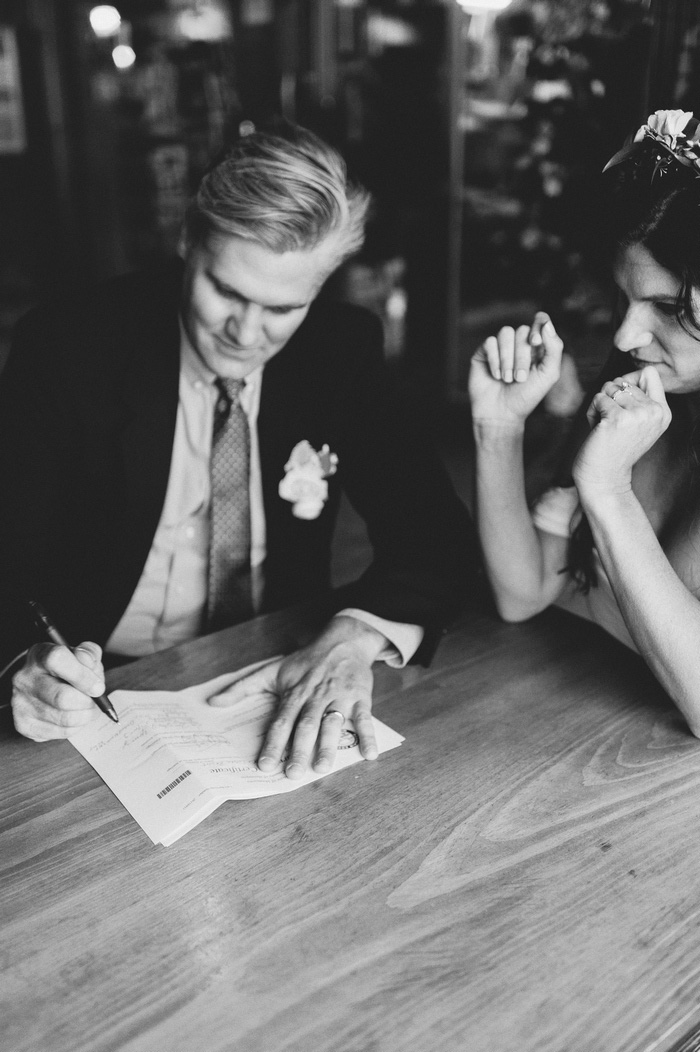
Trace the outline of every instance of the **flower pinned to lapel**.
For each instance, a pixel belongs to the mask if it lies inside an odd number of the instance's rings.
[[[328,484],[326,479],[337,471],[338,456],[330,451],[329,447],[326,443],[317,453],[308,441],[303,440],[295,446],[285,466],[285,475],[278,487],[279,496],[293,504],[292,513],[297,518],[310,520],[318,517],[328,497]]]

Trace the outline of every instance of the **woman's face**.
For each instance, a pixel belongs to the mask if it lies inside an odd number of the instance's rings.
[[[657,263],[647,249],[640,245],[632,245],[621,253],[615,271],[615,279],[622,295],[625,313],[614,339],[617,349],[630,354],[640,369],[650,364],[656,367],[666,393],[687,393],[700,390],[700,332],[695,337],[680,324],[676,315],[676,302],[680,284],[676,277]],[[693,298],[700,314],[700,292],[694,289]],[[688,319],[688,327],[693,332],[692,321]]]

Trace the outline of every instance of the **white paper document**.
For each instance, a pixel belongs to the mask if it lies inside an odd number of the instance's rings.
[[[243,800],[288,792],[326,776],[309,771],[301,780],[292,781],[280,770],[264,774],[255,764],[277,700],[269,694],[247,698],[231,707],[211,707],[206,700],[249,671],[244,669],[177,692],[163,691],[116,691],[109,695],[120,719],[118,725],[103,716],[78,731],[68,740],[90,763],[155,844],[170,845],[227,800]],[[330,774],[363,760],[352,721],[347,720],[343,730],[335,764]],[[373,717],[379,753],[399,746],[404,738]]]

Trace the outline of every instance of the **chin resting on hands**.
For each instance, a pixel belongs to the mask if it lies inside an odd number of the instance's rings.
[[[12,709],[15,726],[20,734],[36,741],[64,738],[99,715],[100,711],[92,700],[105,692],[104,675],[101,660],[101,648],[93,642],[84,642],[73,649],[63,646],[45,643],[35,645],[29,651],[24,665],[13,677]]]
[[[469,388],[474,423],[511,424],[522,424],[558,380],[560,373],[563,344],[547,314],[538,311],[531,326],[522,325],[515,329],[508,326],[502,328],[497,335],[488,337],[474,355],[471,362]]]
[[[216,705],[230,705],[252,694],[271,694],[277,698],[277,710],[269,727],[258,758],[258,767],[265,772],[275,771],[283,763],[286,776],[294,780],[303,777],[310,764],[317,773],[325,773],[332,768],[345,720],[352,717],[359,739],[360,750],[365,759],[376,759],[377,749],[371,715],[373,678],[371,666],[386,644],[385,636],[353,618],[337,617],[314,642],[286,657],[267,664],[237,681],[209,703]]]
[[[671,415],[658,371],[651,365],[643,369],[607,382],[592,401],[587,414],[592,430],[580,450],[574,465],[573,478],[582,496],[600,493],[620,494],[630,490],[633,467],[658,440],[671,423]]]

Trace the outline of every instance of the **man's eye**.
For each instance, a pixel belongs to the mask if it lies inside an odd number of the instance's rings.
[[[213,280],[213,284],[216,291],[219,295],[228,299],[239,299],[238,294],[233,290],[220,285],[217,281]]]

